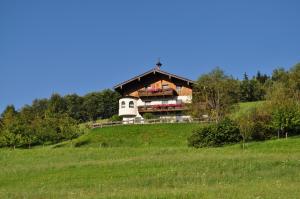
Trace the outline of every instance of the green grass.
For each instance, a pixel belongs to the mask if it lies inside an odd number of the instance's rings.
[[[265,102],[263,101],[257,101],[255,102],[247,102],[239,103],[237,108],[236,109],[231,115],[230,117],[233,119],[237,118],[245,114],[250,111],[254,108],[258,108]]]
[[[18,150],[0,149],[0,198],[181,198],[289,198],[300,198],[300,138],[293,138],[263,142],[249,143],[244,151],[239,144],[220,148],[195,149],[186,147],[185,138],[196,125],[170,124],[152,125],[130,126],[96,129],[80,138],[82,140],[93,139],[87,144],[76,148],[67,143],[64,147],[58,148],[45,147],[26,150]],[[107,142],[116,147],[99,147],[99,142]]]
[[[119,126],[100,128],[94,129],[90,132],[72,141],[74,146],[81,147],[157,147],[180,146],[187,146],[187,138],[191,135],[193,130],[198,128],[201,124],[188,124],[176,123],[174,124],[158,124],[136,125],[131,125]],[[70,143],[62,143],[65,147],[65,144],[70,145]]]

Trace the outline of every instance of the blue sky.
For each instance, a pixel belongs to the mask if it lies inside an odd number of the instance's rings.
[[[244,72],[253,75],[257,70],[270,74],[273,69],[279,66],[288,68],[300,61],[300,1],[294,0],[281,1],[251,0],[247,1],[239,0],[216,1],[212,0],[203,1],[199,0],[153,0],[149,1],[143,0],[99,0],[95,1],[57,0],[40,0],[32,1],[0,0],[0,112],[9,104],[13,104],[18,108],[25,104],[30,104],[34,98],[49,97],[54,91],[62,94],[77,93],[82,95],[88,92],[97,91],[107,88],[111,88],[118,83],[153,67],[158,57],[161,57],[164,70],[193,79],[217,66],[236,77],[241,77]]]

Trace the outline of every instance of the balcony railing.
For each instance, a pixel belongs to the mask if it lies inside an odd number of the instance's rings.
[[[149,112],[163,112],[178,111],[182,111],[187,110],[187,106],[186,108],[185,104],[181,103],[182,104],[167,104],[151,105],[140,106],[139,105],[138,110],[140,113]]]
[[[145,97],[160,96],[173,96],[175,93],[174,89],[171,88],[161,89],[160,88],[156,89],[152,88],[154,89],[143,89],[138,91],[139,96],[141,97]]]

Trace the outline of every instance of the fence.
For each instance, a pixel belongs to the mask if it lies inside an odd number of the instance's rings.
[[[214,121],[204,120],[202,119],[204,118],[191,118],[180,121],[177,121],[173,119],[163,118],[159,118],[161,119],[145,119],[135,120],[135,119],[123,121],[108,122],[102,123],[95,123],[91,124],[91,128],[99,128],[115,126],[124,125],[135,125],[139,124],[143,125],[152,124],[171,123],[210,123]]]

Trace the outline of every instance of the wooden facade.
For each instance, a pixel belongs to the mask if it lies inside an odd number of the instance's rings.
[[[152,113],[156,115],[160,115],[166,117],[166,115],[175,115],[180,117],[184,116],[183,112],[186,111],[188,106],[186,104],[191,102],[192,95],[193,81],[167,72],[160,70],[160,67],[156,67],[149,71],[138,76],[132,78],[122,83],[115,86],[115,90],[120,93],[122,97],[119,101],[119,115],[123,117],[123,121],[129,119],[139,117],[143,117],[143,113]],[[128,106],[130,102],[132,106]]]
[[[154,70],[153,72],[148,74],[144,76],[138,77],[134,80],[125,84],[119,86],[115,88],[122,96],[130,96],[138,98],[148,96],[168,96],[172,95],[177,96],[192,96],[192,89],[193,81],[189,80],[186,81],[181,79],[178,79],[177,76],[167,75],[158,71]]]

